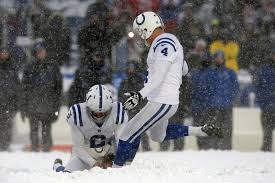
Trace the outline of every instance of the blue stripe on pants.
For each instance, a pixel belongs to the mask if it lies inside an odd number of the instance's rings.
[[[120,124],[119,123],[120,109],[120,103],[118,101],[117,106],[117,111],[116,124]]]
[[[158,118],[150,125],[145,129],[143,130],[141,134],[148,130],[150,128],[164,117],[170,110],[172,106],[173,105],[169,105],[169,106],[163,114]]]
[[[152,121],[161,113],[166,105],[167,104],[162,104],[160,108],[147,122],[139,129],[126,141],[128,142],[132,141],[135,136],[141,131]]]

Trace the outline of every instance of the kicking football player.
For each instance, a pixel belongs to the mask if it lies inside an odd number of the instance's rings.
[[[89,91],[86,96],[86,102],[73,105],[70,110],[67,116],[67,121],[71,128],[72,142],[72,150],[71,157],[66,166],[62,166],[62,159],[56,159],[53,168],[55,171],[70,172],[79,171],[87,169],[90,169],[95,166],[99,166],[105,168],[112,166],[112,157],[114,153],[115,143],[115,139],[118,139],[119,130],[122,125],[128,121],[128,117],[127,114],[123,108],[122,103],[116,102],[113,103],[111,93],[104,85],[94,85]]]
[[[153,12],[144,12],[137,16],[133,23],[134,34],[139,36],[144,41],[146,45],[150,47],[147,60],[148,73],[144,88],[139,91],[131,91],[129,94],[130,96],[123,105],[125,110],[131,110],[141,101],[145,98],[147,98],[148,102],[145,107],[124,126],[119,141],[114,162],[113,167],[120,167],[126,164],[127,161],[132,161],[137,151],[137,144],[142,133],[149,130],[149,135],[153,141],[160,142],[167,140],[174,139],[189,135],[204,136],[216,136],[221,137],[222,133],[220,129],[212,125],[207,124],[202,127],[188,127],[180,124],[168,125],[168,119],[174,115],[177,110],[179,102],[179,89],[182,82],[182,75],[188,74],[188,66],[184,59],[184,55],[182,46],[178,40],[173,34],[165,33],[163,22],[159,15]]]

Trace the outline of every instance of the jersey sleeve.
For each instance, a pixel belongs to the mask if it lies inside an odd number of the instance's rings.
[[[161,61],[167,61],[173,63],[175,61],[177,54],[177,47],[175,41],[171,38],[161,38],[155,43],[153,47],[154,57],[156,62]]]
[[[125,123],[127,123],[128,119],[128,117],[127,110],[126,112],[123,108],[123,106],[121,102],[115,102],[113,105],[113,106],[115,110],[114,115],[115,123],[117,126],[121,125]]]
[[[82,112],[80,104],[76,104],[72,106],[71,106],[66,119],[69,124],[73,126],[77,126],[82,127],[83,125],[82,116]]]

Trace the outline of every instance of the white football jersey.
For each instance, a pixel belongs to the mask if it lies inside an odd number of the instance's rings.
[[[119,102],[114,102],[111,112],[104,122],[102,126],[98,126],[90,116],[89,118],[87,111],[85,103],[76,104],[70,107],[70,110],[67,116],[67,121],[70,126],[77,130],[75,133],[81,132],[81,137],[72,135],[73,138],[83,138],[81,139],[73,139],[73,142],[82,143],[80,144],[73,144],[77,146],[84,148],[89,154],[92,158],[97,159],[109,153],[110,149],[115,148],[115,140],[118,140],[119,131],[121,126],[128,121],[128,116],[121,103]]]
[[[145,86],[150,83],[155,81],[150,80],[150,77],[154,74],[158,72],[158,68],[155,67],[155,63],[160,62],[170,62],[172,65],[168,71],[166,76],[158,88],[154,89],[146,98],[150,101],[173,105],[179,104],[179,89],[182,82],[182,75],[184,63],[184,59],[183,48],[179,41],[173,34],[167,33],[163,33],[156,38],[153,42],[151,46],[148,54],[147,63],[147,70],[148,74],[147,78],[145,82]]]

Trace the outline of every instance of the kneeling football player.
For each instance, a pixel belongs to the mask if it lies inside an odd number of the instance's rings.
[[[113,104],[111,93],[104,85],[94,85],[86,95],[86,102],[77,104],[70,107],[70,110],[67,116],[67,121],[71,128],[72,142],[72,150],[70,159],[64,167],[61,159],[56,159],[53,168],[57,172],[70,172],[88,170],[96,166],[103,168],[111,167],[112,165],[113,156],[115,149],[115,142],[118,137],[120,127],[128,121],[128,115],[124,110],[120,102],[114,102]]]

